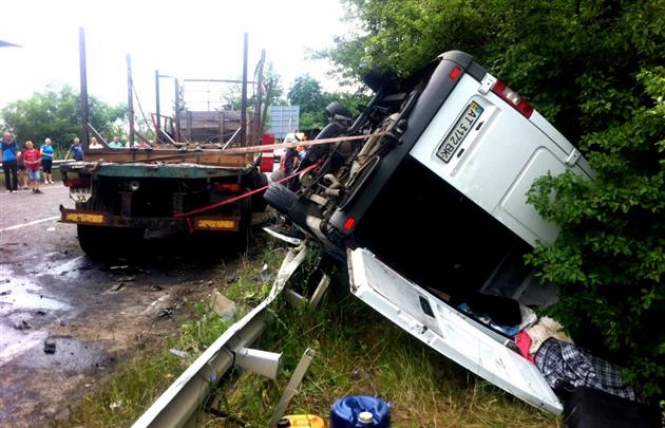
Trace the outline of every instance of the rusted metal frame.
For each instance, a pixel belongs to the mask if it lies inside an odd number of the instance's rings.
[[[264,186],[242,194],[225,200],[220,202],[196,209],[185,213],[181,213],[174,216],[176,218],[190,217],[190,216],[211,210],[227,204],[233,203],[264,191],[271,185],[269,184]],[[277,183],[280,183],[295,177],[300,174],[312,170],[320,165],[316,163],[304,169],[277,181]]]

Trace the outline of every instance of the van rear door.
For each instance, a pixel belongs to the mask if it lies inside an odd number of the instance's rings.
[[[535,179],[548,173],[557,175],[569,170],[588,178],[592,177],[591,169],[586,161],[569,141],[535,110],[524,114],[490,90],[498,81],[489,73],[480,81],[468,74],[464,74],[453,91],[429,124],[409,154],[497,219],[525,241],[534,246],[538,240],[551,243],[559,232],[555,226],[544,221],[531,205],[527,203],[526,194]]]
[[[495,333],[444,302],[424,289],[404,278],[379,260],[368,249],[359,248],[347,251],[351,293],[410,334],[438,352],[491,383],[535,407],[557,414],[563,412],[561,403],[535,365],[508,347],[510,339]]]

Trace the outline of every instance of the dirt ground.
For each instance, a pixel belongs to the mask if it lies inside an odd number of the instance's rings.
[[[145,343],[175,331],[183,319],[191,317],[191,303],[208,301],[213,291],[224,286],[235,273],[241,260],[233,256],[222,260],[192,258],[189,251],[175,242],[155,240],[142,249],[140,257],[131,259],[93,260],[84,255],[78,247],[75,226],[58,223],[58,205],[73,206],[63,185],[43,186],[44,195],[35,195],[28,191],[0,194],[0,404],[0,425],[7,427],[38,426],[68,415],[68,407],[114,371],[119,363],[140,350]]]

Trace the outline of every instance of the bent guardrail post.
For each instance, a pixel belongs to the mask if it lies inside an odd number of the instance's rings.
[[[235,323],[193,362],[175,381],[147,410],[132,426],[132,428],[153,427],[184,427],[194,418],[212,387],[214,382],[224,376],[235,364],[236,353],[246,353],[247,349],[260,335],[265,327],[264,312],[268,305],[280,295],[289,279],[304,260],[307,253],[307,246],[303,244],[289,250],[282,263],[268,297],[240,320]],[[265,366],[256,369],[263,374],[276,373],[275,358],[266,358]]]

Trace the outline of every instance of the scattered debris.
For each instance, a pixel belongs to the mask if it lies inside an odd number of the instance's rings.
[[[41,316],[45,316],[47,313],[45,311],[41,310],[38,310],[34,313],[37,315]]]
[[[226,277],[226,280],[227,284],[230,284],[236,281],[237,279],[237,275],[235,274],[231,274]]]
[[[56,345],[55,340],[51,338],[47,338],[44,343],[44,352],[50,354],[54,354],[56,351]]]
[[[169,351],[173,354],[179,357],[184,358],[188,357],[189,355],[187,352],[183,351],[173,348],[172,347]]]
[[[123,282],[131,282],[136,281],[136,277],[135,276],[131,276],[129,277],[125,277],[116,279],[116,281]]]
[[[150,318],[159,316],[161,317],[164,312],[170,310],[173,306],[171,301],[172,295],[167,293],[156,300],[149,305],[141,314]]]
[[[120,408],[122,404],[122,400],[121,400],[113,402],[109,405],[110,409],[113,409]]]
[[[211,309],[217,314],[221,317],[226,320],[231,320],[236,312],[236,303],[224,296],[219,291],[215,290],[211,297]]]
[[[115,265],[117,266],[112,266],[109,268],[111,271],[118,270],[125,270],[129,268],[129,265]]]
[[[214,285],[214,281],[212,280],[208,280],[207,284],[208,286],[212,286]]]
[[[151,291],[160,291],[164,288],[158,285],[151,285],[150,288]]]
[[[171,317],[173,312],[173,309],[171,308],[164,308],[160,313],[157,318],[162,318]]]
[[[111,291],[115,291],[114,292],[118,291],[124,286],[124,282],[119,282],[111,288]]]
[[[31,326],[24,320],[19,321],[21,322],[16,323],[14,327],[19,330],[24,330],[31,329]]]
[[[268,272],[268,265],[269,264],[265,263],[264,264],[261,271],[260,277],[262,282],[269,282],[270,280],[270,276]]]

